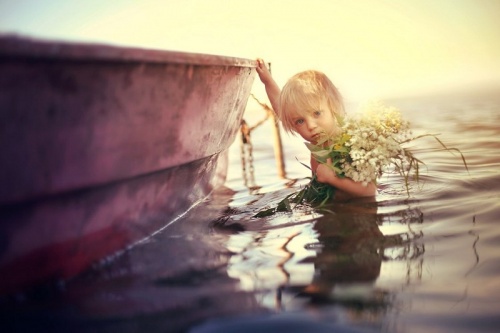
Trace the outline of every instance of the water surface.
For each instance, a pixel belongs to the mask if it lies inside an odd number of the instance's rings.
[[[324,211],[304,207],[270,217],[257,219],[252,216],[262,209],[272,206],[307,183],[308,170],[298,161],[308,163],[308,153],[300,140],[284,136],[287,179],[277,178],[269,122],[252,132],[253,154],[253,175],[248,166],[243,177],[239,141],[231,147],[228,179],[225,185],[204,202],[190,211],[180,220],[145,242],[67,283],[57,292],[42,294],[32,300],[21,300],[7,312],[13,328],[54,331],[128,332],[273,332],[283,329],[292,332],[497,332],[500,327],[500,129],[500,98],[489,95],[467,97],[457,96],[402,99],[389,102],[401,109],[412,124],[415,134],[436,133],[447,146],[459,148],[467,160],[469,173],[464,167],[459,155],[442,150],[433,138],[418,140],[413,147],[418,157],[426,163],[418,186],[413,186],[409,197],[399,176],[392,175],[381,177],[377,198],[330,203]],[[247,110],[246,117],[251,124],[264,115],[258,110]]]
[[[451,96],[390,101],[411,121],[414,134],[434,134],[449,147],[457,147],[465,156],[470,172],[465,169],[460,156],[446,151],[431,137],[418,140],[412,144],[418,158],[426,162],[419,184],[413,186],[410,197],[406,196],[401,177],[383,176],[379,184],[379,192],[374,203],[363,202],[333,203],[328,209],[334,213],[284,214],[263,223],[248,218],[248,214],[231,218],[246,226],[246,231],[232,235],[227,246],[235,252],[228,266],[228,275],[238,278],[242,289],[259,293],[261,304],[280,313],[291,311],[313,311],[315,315],[330,321],[332,317],[352,327],[360,327],[379,331],[402,332],[497,331],[500,327],[500,230],[497,224],[500,218],[500,98],[482,95],[471,97]],[[236,209],[253,210],[281,199],[274,188],[277,184],[271,182],[249,195],[243,195],[244,190],[239,191],[239,197],[231,203]],[[307,157],[296,145],[297,151],[287,152],[287,156],[294,155],[306,163]],[[298,173],[302,166],[289,159],[287,167]],[[256,162],[257,180],[260,170],[269,170]]]

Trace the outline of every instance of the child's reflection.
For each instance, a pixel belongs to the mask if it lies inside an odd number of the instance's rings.
[[[321,298],[331,298],[333,290],[338,284],[344,285],[349,284],[370,283],[375,281],[380,273],[382,258],[378,250],[384,241],[384,237],[377,224],[377,207],[376,202],[358,201],[347,203],[337,203],[327,208],[333,212],[326,212],[324,216],[318,219],[314,227],[318,233],[318,244],[313,245],[318,248],[318,255],[313,259],[316,271],[313,281],[303,291],[305,295],[309,295],[316,299]]]

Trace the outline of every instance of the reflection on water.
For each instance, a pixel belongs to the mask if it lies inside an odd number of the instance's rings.
[[[248,218],[243,222],[241,215],[233,211],[233,216],[238,216],[240,229],[228,237],[226,244],[233,254],[228,265],[228,275],[239,280],[241,289],[256,293],[256,299],[264,306],[279,311],[286,311],[310,308],[333,307],[359,322],[380,327],[388,308],[392,304],[394,291],[377,285],[384,264],[393,261],[405,264],[407,269],[400,272],[408,282],[421,277],[425,247],[419,240],[424,236],[418,225],[424,222],[423,213],[406,202],[392,202],[389,208],[387,202],[368,201],[364,199],[341,203],[332,203],[320,211],[311,210],[304,207],[295,207],[294,213],[284,213],[279,217],[273,217],[267,223],[259,219]],[[234,225],[234,221],[226,218],[223,223],[231,229]],[[243,225],[261,224],[258,228],[252,227],[245,231]],[[280,224],[275,223],[277,219],[282,220]],[[385,229],[386,235],[380,230]]]

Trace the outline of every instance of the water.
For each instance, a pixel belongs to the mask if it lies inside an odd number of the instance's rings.
[[[56,291],[46,291],[14,304],[2,316],[3,327],[10,331],[133,332],[288,332],[496,332],[500,329],[500,190],[500,98],[490,95],[468,97],[456,96],[394,100],[391,104],[400,107],[416,133],[434,133],[448,146],[459,148],[466,158],[470,173],[465,170],[459,155],[435,149],[440,147],[433,138],[420,139],[414,147],[419,158],[427,163],[418,186],[414,186],[408,198],[399,176],[382,177],[376,200],[357,200],[345,203],[331,203],[324,212],[305,209],[261,219],[251,217],[260,210],[275,204],[307,182],[308,170],[298,162],[308,163],[308,153],[300,139],[285,137],[287,179],[278,179],[270,137],[272,133],[269,122],[252,132],[254,181],[249,176],[245,187],[242,175],[239,143],[235,143],[230,151],[230,167],[227,183],[205,202],[188,212],[185,217],[144,243],[77,278],[64,284]],[[249,109],[246,119],[252,124],[265,114]]]

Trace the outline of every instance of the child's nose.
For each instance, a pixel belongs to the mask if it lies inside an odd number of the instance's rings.
[[[317,126],[316,121],[313,119],[308,119],[307,121],[307,125],[309,130],[315,129]]]

